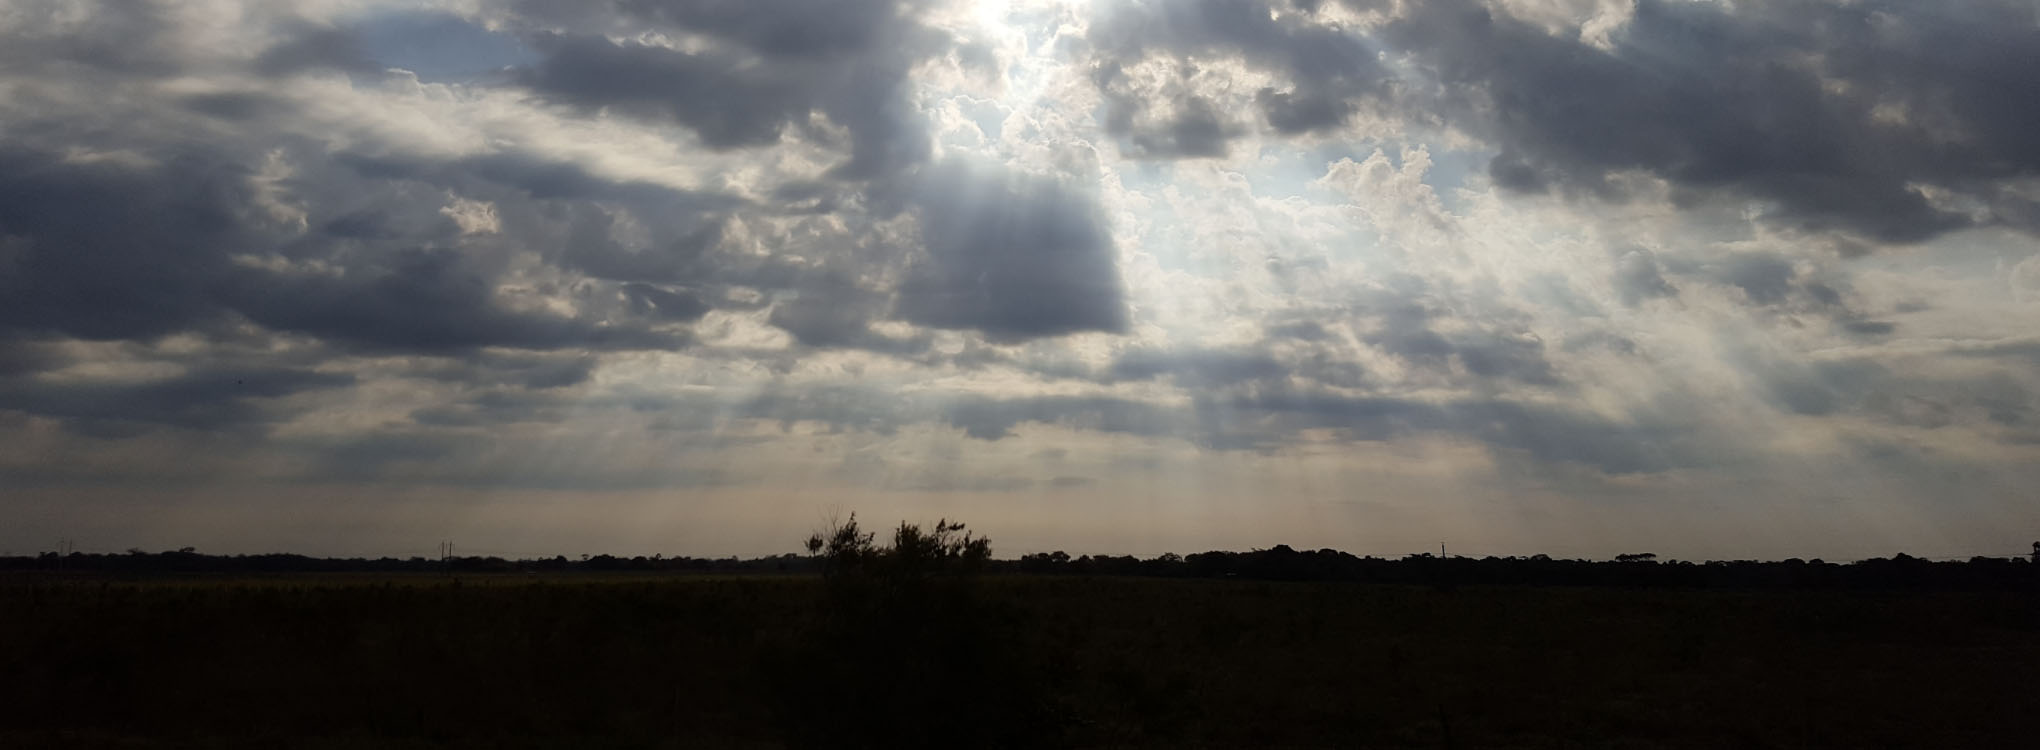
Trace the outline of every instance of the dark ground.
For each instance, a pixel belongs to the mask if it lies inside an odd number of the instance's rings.
[[[2040,731],[2040,597],[2020,592],[1662,590],[1606,587],[1458,587],[1065,577],[829,583],[814,577],[631,578],[590,576],[302,576],[261,580],[54,581],[25,576],[0,585],[0,747],[830,747],[869,746],[1593,748],[2028,747]]]

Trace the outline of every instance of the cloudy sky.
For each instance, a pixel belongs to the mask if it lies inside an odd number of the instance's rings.
[[[421,556],[449,537],[474,554],[780,554],[834,512],[875,520],[960,518],[992,536],[1002,557],[1043,550],[1142,554],[1288,545],[1394,556],[1450,544],[1456,553],[1602,556],[1641,551],[1692,558],[2011,554],[2040,534],[2040,13],[2028,0],[1428,0],[298,0],[0,0],[0,549],[160,547]]]

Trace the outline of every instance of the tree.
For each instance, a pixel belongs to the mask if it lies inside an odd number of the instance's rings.
[[[917,526],[903,522],[895,532],[893,546],[885,553],[896,573],[912,575],[939,573],[969,573],[981,570],[990,557],[991,551],[989,538],[973,536],[962,523],[954,523],[941,519],[931,532],[924,532]]]
[[[839,573],[863,568],[878,553],[873,544],[873,534],[861,531],[854,512],[847,522],[838,523],[832,520],[827,528],[810,535],[804,545],[811,556],[818,556],[822,560],[824,573]]]
[[[902,522],[884,547],[852,517],[808,535],[802,547],[820,562],[824,577],[815,618],[808,622],[777,673],[778,693],[792,729],[787,740],[794,747],[977,747],[1039,744],[1033,735],[1046,723],[1038,709],[1046,703],[1027,664],[1016,660],[1006,647],[1017,614],[979,596],[979,580],[971,574],[983,570],[991,555],[990,539],[970,533],[963,524],[942,519],[930,528]]]
[[[895,531],[890,547],[875,546],[875,534],[861,530],[854,513],[847,522],[835,523],[809,536],[803,544],[810,555],[821,558],[825,574],[864,572],[894,577],[916,577],[938,574],[974,573],[982,569],[991,557],[990,539],[969,533],[964,524],[940,519],[930,532],[910,523],[902,522]]]

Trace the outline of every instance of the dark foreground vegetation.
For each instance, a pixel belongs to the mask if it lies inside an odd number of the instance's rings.
[[[972,571],[995,575],[1039,575],[1181,578],[1242,578],[1259,580],[1444,585],[1555,585],[1746,588],[1816,588],[2040,591],[2040,566],[2017,557],[1975,557],[1965,561],[1935,561],[1902,554],[1845,563],[1794,559],[1779,561],[1661,561],[1649,553],[1622,555],[1612,560],[1553,559],[1542,555],[1527,557],[1436,557],[1426,553],[1398,558],[1363,557],[1335,550],[1298,551],[1281,545],[1245,552],[1217,551],[1142,559],[1131,556],[1070,556],[1062,552],[1030,554],[1012,560],[990,560],[988,545]],[[523,574],[552,576],[594,573],[705,574],[729,575],[821,573],[829,556],[790,554],[752,559],[601,555],[510,560],[498,557],[318,558],[292,554],[208,555],[188,549],[155,553],[133,550],[121,554],[47,553],[33,557],[0,557],[0,573],[47,581],[69,576],[89,579],[292,575],[310,573],[353,574]]]
[[[20,573],[0,590],[0,747],[1472,747],[1567,748],[2025,747],[2040,733],[2040,598],[2008,576],[1884,585],[1682,587],[1502,585],[1437,561],[1403,561],[1408,580],[1364,583],[1315,574],[1198,578],[1000,575],[987,544],[945,524],[928,533],[907,526],[885,547],[852,526],[817,535],[802,562],[823,575],[630,576],[455,573],[230,577]]]

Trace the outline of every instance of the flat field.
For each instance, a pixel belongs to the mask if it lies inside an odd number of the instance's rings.
[[[2040,733],[2040,601],[2029,594],[1510,587],[1441,589],[1349,584],[1058,577],[843,583],[805,577],[355,577],[121,580],[18,578],[0,585],[0,747],[917,747],[921,746],[1571,748],[2025,747]]]

